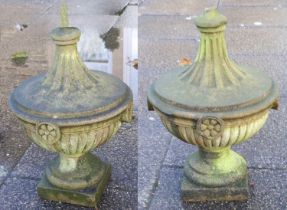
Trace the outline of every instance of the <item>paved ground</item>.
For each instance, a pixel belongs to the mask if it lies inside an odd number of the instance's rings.
[[[58,10],[60,1],[52,0],[14,0],[8,1],[0,0],[0,104],[1,102],[0,122],[0,210],[29,209],[84,209],[76,206],[52,202],[43,201],[36,195],[36,186],[45,168],[54,155],[43,150],[31,143],[26,136],[24,131],[14,116],[9,110],[7,104],[7,99],[11,91],[23,80],[40,72],[46,71],[50,64],[51,54],[49,32],[59,23]],[[100,209],[136,209],[137,201],[137,118],[130,124],[124,124],[115,137],[108,143],[94,152],[103,159],[111,163],[113,167],[112,177],[100,203]],[[70,18],[72,24],[81,27],[87,25],[105,31],[114,24],[118,17],[114,14],[122,9],[127,3],[127,0],[105,0],[89,1],[69,0]],[[20,67],[13,65],[10,60],[11,54],[23,50],[27,51],[29,55],[29,59],[25,65]],[[29,26],[22,31],[16,30],[16,24],[26,24]]]
[[[194,59],[197,51],[199,35],[192,21],[196,15],[201,14],[204,8],[217,5],[217,0],[203,0],[199,1],[181,0],[145,0],[140,8],[139,26],[140,78],[139,136],[139,158],[138,179],[139,209],[165,209],[169,210],[186,209],[250,209],[254,210],[269,209],[283,210],[287,209],[287,157],[286,153],[287,135],[285,127],[287,120],[287,97],[286,93],[287,83],[286,58],[287,34],[287,2],[283,0],[221,0],[219,10],[228,17],[227,42],[230,55],[236,62],[252,66],[266,72],[278,82],[281,93],[280,111],[272,111],[269,120],[262,130],[249,141],[234,148],[248,160],[251,191],[251,199],[246,203],[230,202],[214,202],[194,204],[187,204],[180,201],[180,184],[182,176],[183,163],[188,154],[196,150],[196,148],[179,141],[166,131],[155,114],[146,110],[146,88],[163,73],[178,65],[177,61],[184,57]]]

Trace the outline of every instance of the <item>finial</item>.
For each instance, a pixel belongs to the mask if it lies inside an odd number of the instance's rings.
[[[61,15],[61,27],[69,27],[68,11],[68,8],[66,0],[63,0],[60,13]]]
[[[181,75],[180,78],[185,81],[195,86],[198,86],[210,88],[222,89],[229,86],[239,86],[242,79],[246,78],[246,73],[242,71],[240,67],[236,65],[233,61],[229,59],[227,48],[225,40],[224,33],[225,26],[227,22],[227,18],[218,12],[217,8],[210,8],[205,10],[205,12],[195,20],[195,23],[199,29],[201,33],[201,37],[200,46],[198,53],[193,65],[188,67]]]
[[[217,8],[213,7],[211,8],[206,8],[204,14],[200,16],[197,19],[196,17],[195,23],[197,27],[202,28],[216,28],[225,25],[227,22],[227,18],[223,15],[218,12]]]

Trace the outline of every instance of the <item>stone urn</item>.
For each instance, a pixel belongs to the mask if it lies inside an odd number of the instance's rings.
[[[37,188],[39,195],[45,199],[65,202],[93,207],[97,205],[111,174],[111,166],[90,153],[90,151],[107,142],[118,130],[122,122],[130,122],[132,118],[132,93],[129,87],[116,77],[99,71],[90,71],[84,64],[78,54],[77,45],[81,34],[80,30],[74,27],[65,26],[69,22],[62,19],[64,26],[52,30],[51,36],[56,46],[52,68],[46,73],[40,74],[25,81],[17,87],[10,97],[9,102],[10,107],[24,126],[29,137],[34,143],[47,150],[58,153],[57,157],[49,164]]]
[[[180,67],[167,73],[150,86],[148,93],[148,102],[149,110],[156,110],[163,124],[169,132],[184,142],[198,146],[198,151],[189,156],[184,166],[184,175],[181,187],[183,200],[191,202],[213,200],[244,200],[248,199],[249,190],[248,185],[247,165],[245,159],[237,153],[231,150],[231,146],[245,141],[257,133],[267,120],[270,109],[277,108],[279,94],[275,82],[263,72],[255,69],[235,64],[228,56],[224,33],[227,19],[214,8],[207,10],[194,21],[201,34],[200,43],[197,55],[192,65]]]

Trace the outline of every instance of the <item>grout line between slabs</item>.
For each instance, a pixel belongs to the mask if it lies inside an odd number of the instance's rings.
[[[28,150],[32,145],[32,143],[30,143],[30,144],[25,151],[24,153],[23,151],[23,153],[16,163],[12,166],[10,171],[7,175],[3,180],[1,184],[0,185],[0,190],[8,178],[12,178],[13,176],[12,177],[12,172],[14,171],[16,167],[22,159],[26,154]]]
[[[154,196],[155,191],[156,192],[159,182],[161,171],[163,167],[163,164],[167,155],[167,153],[168,153],[172,138],[172,136],[170,136],[169,140],[167,141],[169,141],[163,157],[160,164],[160,168],[157,170],[155,183],[154,183],[152,187],[152,191],[150,193],[150,198],[146,209],[150,209]]]

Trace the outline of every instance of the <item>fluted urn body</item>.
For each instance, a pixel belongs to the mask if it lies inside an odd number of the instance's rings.
[[[101,72],[88,70],[80,58],[77,51],[77,43],[80,37],[80,33],[79,29],[72,27],[60,27],[52,31],[51,36],[56,45],[56,49],[52,68],[48,72],[29,79],[20,84],[11,95],[9,102],[11,109],[17,116],[23,124],[31,140],[41,147],[45,149],[59,154],[57,158],[51,162],[45,172],[45,179],[54,193],[41,189],[37,191],[45,198],[53,200],[59,200],[72,203],[90,206],[95,206],[96,199],[102,192],[104,188],[103,182],[107,181],[110,174],[110,166],[99,159],[90,153],[91,150],[105,143],[116,133],[122,122],[127,122],[131,121],[132,115],[132,93],[128,86],[114,76]],[[94,197],[91,195],[85,200],[82,195],[75,195],[74,191],[87,189],[88,188],[96,188]],[[72,190],[72,194],[67,194],[68,190]]]
[[[199,150],[189,156],[184,167],[184,179],[182,183],[182,194],[184,199],[190,201],[221,200],[243,200],[248,198],[247,173],[247,168],[245,159],[230,149],[232,145],[242,143],[257,133],[267,120],[270,108],[277,108],[278,91],[274,81],[261,71],[251,68],[237,65],[229,58],[225,41],[224,32],[227,21],[226,17],[218,13],[217,9],[207,9],[204,14],[196,19],[195,23],[201,34],[200,44],[197,56],[192,64],[170,71],[149,87],[148,96],[148,105],[150,110],[155,110],[159,115],[163,124],[171,133],[184,142],[198,146]]]

